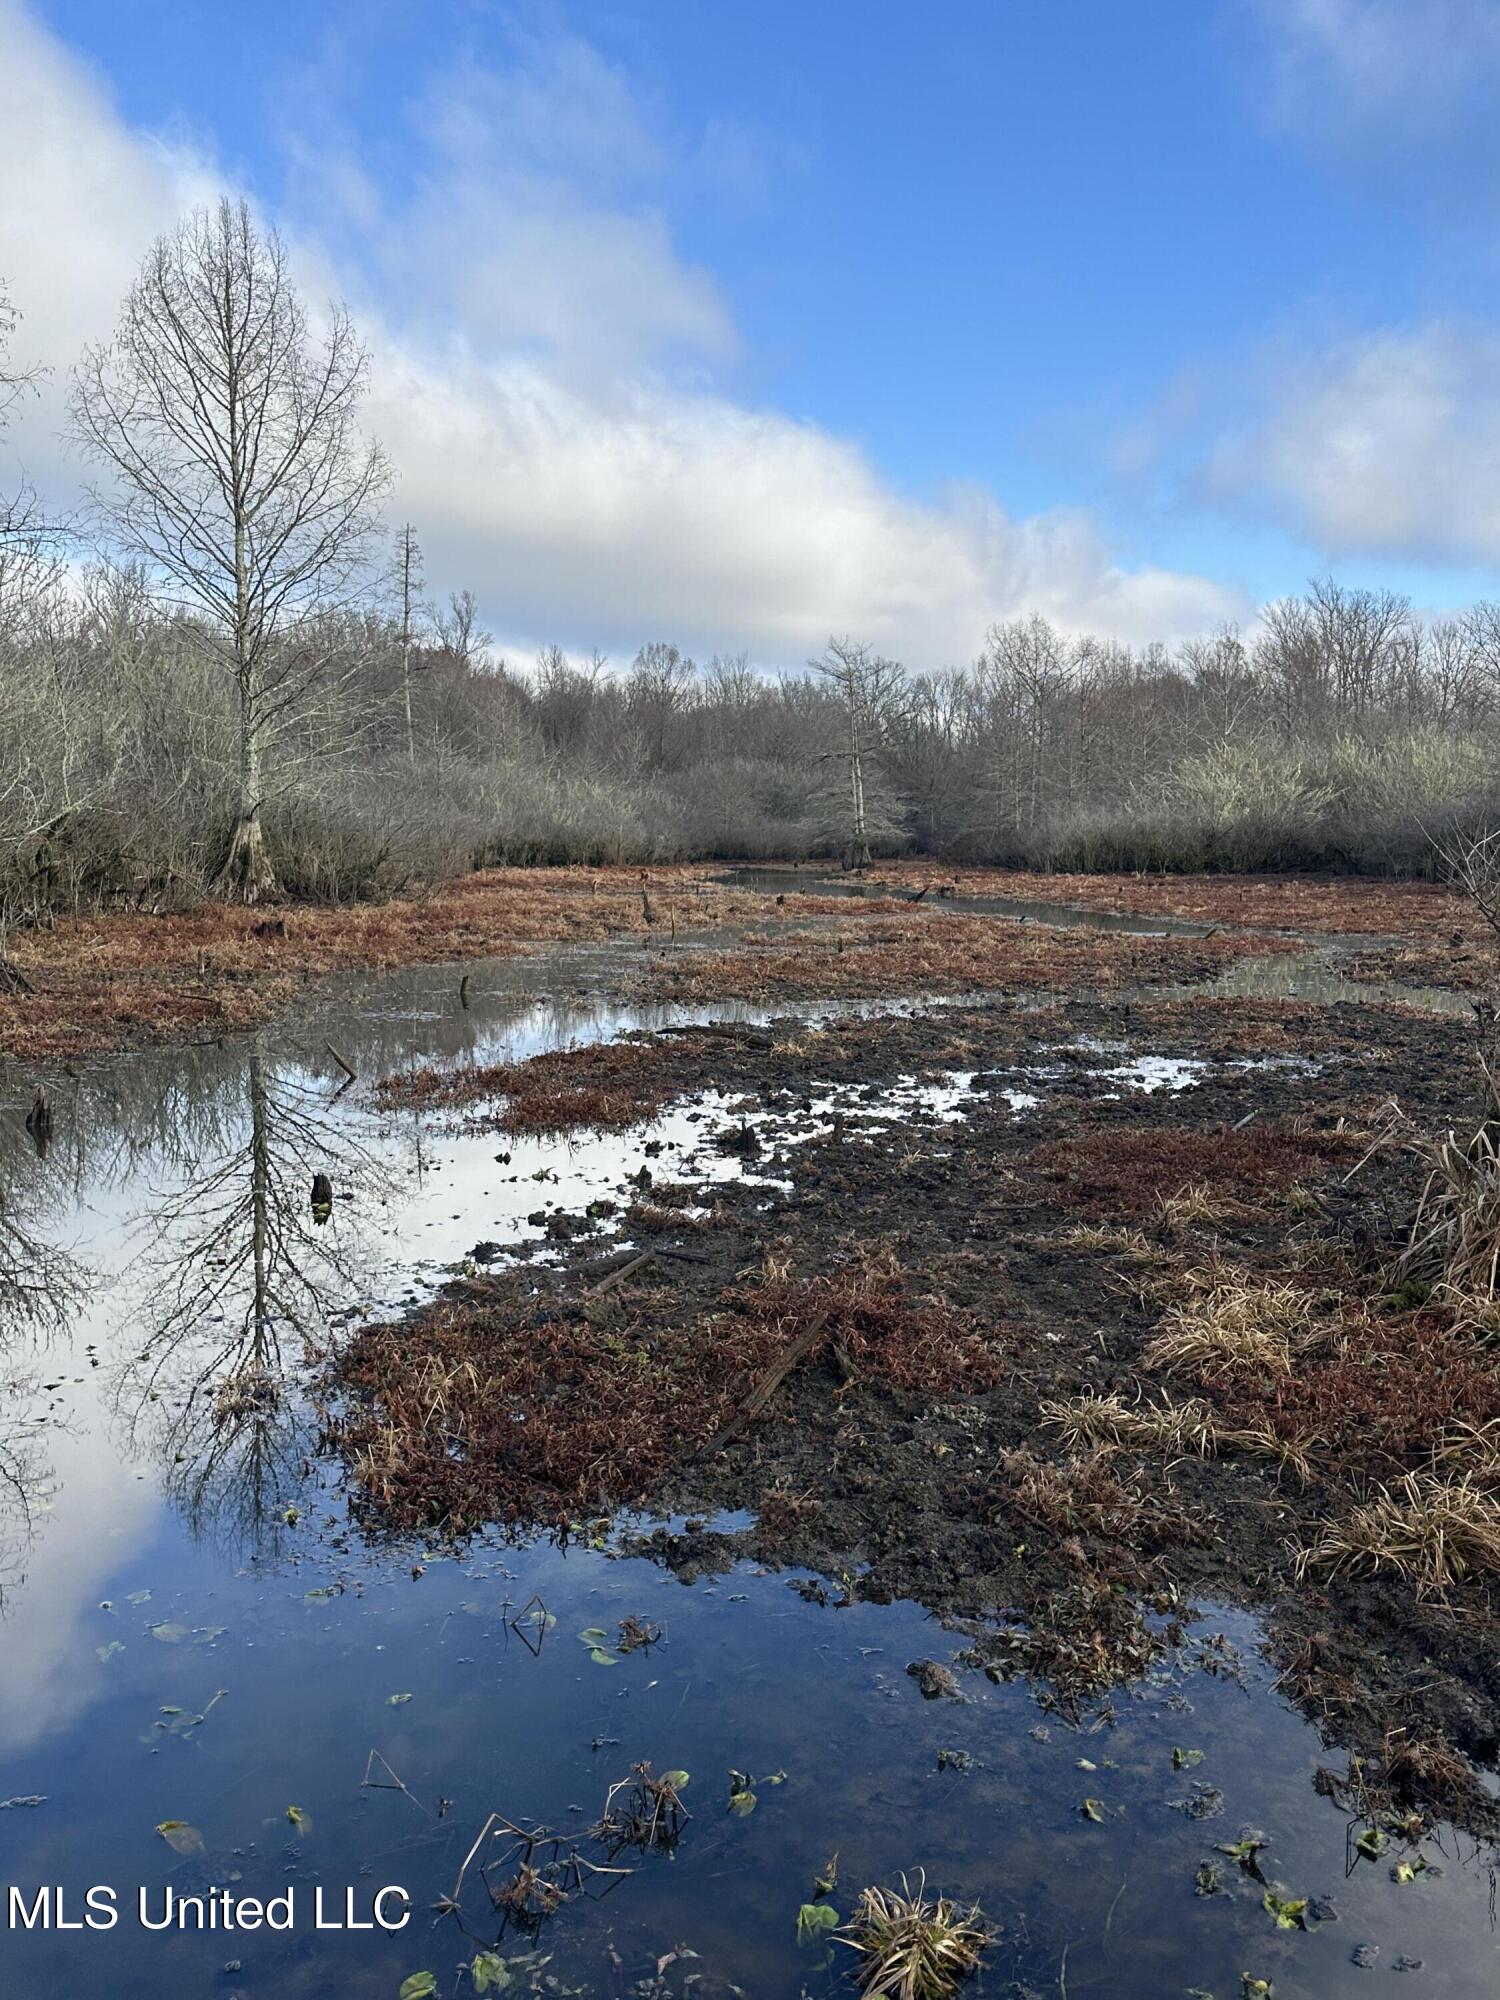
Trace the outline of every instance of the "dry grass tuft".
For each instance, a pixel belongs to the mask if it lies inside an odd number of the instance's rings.
[[[1489,1333],[1500,1332],[1500,1116],[1499,1101],[1489,1115],[1465,1142],[1451,1129],[1437,1141],[1409,1146],[1428,1168],[1404,1248],[1392,1271],[1394,1289],[1416,1288],[1439,1299],[1454,1311],[1458,1323]]]
[[[1053,1240],[1064,1246],[1084,1252],[1115,1256],[1133,1264],[1153,1265],[1172,1262],[1172,1255],[1153,1243],[1140,1228],[1120,1225],[1079,1223],[1060,1231]]]
[[[1408,1473],[1391,1486],[1378,1488],[1371,1499],[1343,1522],[1331,1524],[1317,1543],[1301,1552],[1299,1574],[1316,1565],[1335,1572],[1391,1569],[1413,1585],[1418,1597],[1439,1596],[1469,1575],[1500,1575],[1500,1500],[1470,1479],[1449,1480],[1431,1471]]]
[[[976,1904],[964,1909],[945,1897],[927,1898],[924,1873],[918,1872],[915,1893],[904,1875],[899,1891],[867,1886],[861,1893],[853,1915],[839,1934],[859,1955],[856,1977],[861,1991],[872,2000],[947,2000],[976,1968],[993,1931]]]
[[[1296,1355],[1307,1348],[1316,1337],[1314,1296],[1293,1285],[1274,1283],[1256,1285],[1240,1282],[1220,1285],[1169,1310],[1141,1357],[1145,1368],[1204,1378],[1227,1370],[1253,1370],[1289,1376]]]
[[[1169,1236],[1197,1226],[1211,1227],[1245,1214],[1244,1206],[1200,1180],[1186,1183],[1176,1191],[1160,1196],[1155,1219],[1158,1227]]]
[[[1131,1402],[1118,1393],[1088,1394],[1070,1401],[1050,1400],[1040,1406],[1042,1424],[1060,1431],[1067,1449],[1078,1453],[1101,1444],[1163,1452],[1170,1458],[1217,1456],[1228,1450],[1271,1458],[1305,1478],[1310,1475],[1309,1452],[1316,1440],[1291,1440],[1277,1435],[1267,1424],[1253,1422],[1234,1426],[1221,1421],[1207,1403],[1194,1398],[1178,1403]]]

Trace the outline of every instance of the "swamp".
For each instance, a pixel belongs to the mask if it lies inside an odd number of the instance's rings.
[[[1315,878],[1041,878],[907,861],[842,878],[807,868],[548,871],[471,881],[427,922],[377,910],[383,953],[316,913],[156,922],[147,953],[119,920],[107,969],[87,922],[17,938],[0,1079],[0,1879],[62,1886],[71,1920],[92,1883],[118,1886],[122,1920],[106,1939],[40,1924],[7,1939],[8,1990],[87,1992],[106,1951],[111,1996],[762,1995],[971,1992],[994,2000],[1482,1993],[1500,1973],[1494,1866],[1500,1823],[1500,1255],[1486,926],[1450,888]],[[143,1930],[136,1889],[148,1900],[298,1897],[293,1928]],[[214,1018],[198,986],[214,953],[242,958],[238,1012]],[[400,1887],[405,1927],[374,1926],[372,1899]]]

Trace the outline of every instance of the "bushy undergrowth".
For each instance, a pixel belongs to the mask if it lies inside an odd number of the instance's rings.
[[[628,669],[568,660],[555,648],[519,668],[429,622],[410,656],[411,725],[399,627],[378,605],[324,616],[285,636],[272,683],[296,692],[265,721],[261,827],[281,891],[308,901],[371,898],[482,866],[923,853],[1043,870],[1435,872],[1434,842],[1500,819],[1500,606],[1438,628],[1418,623],[1402,605],[1318,585],[1310,598],[1271,608],[1253,646],[1228,635],[1169,654],[1065,637],[1035,618],[995,627],[973,667],[906,675],[886,662],[859,720],[860,782],[851,786],[850,706],[826,673],[755,671],[742,657],[698,667],[667,644],[646,645]],[[157,600],[142,574],[106,567],[24,588],[0,573],[0,925],[123,903],[168,907],[206,894],[224,860],[238,800],[237,698],[210,631]],[[862,836],[850,835],[851,791],[861,798]]]

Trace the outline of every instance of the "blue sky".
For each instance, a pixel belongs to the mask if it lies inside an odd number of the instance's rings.
[[[0,0],[0,32],[80,96],[51,112],[61,146],[71,117],[141,180],[139,242],[123,203],[116,231],[123,276],[178,198],[218,183],[243,192],[297,245],[310,277],[348,296],[378,358],[372,415],[410,479],[397,504],[419,521],[439,584],[475,581],[492,623],[516,642],[628,647],[641,631],[793,658],[825,624],[857,625],[928,666],[966,655],[988,618],[1030,608],[1141,640],[1239,616],[1319,572],[1399,586],[1434,608],[1500,592],[1500,171],[1485,126],[1500,74],[1500,7],[1491,0],[973,0],[923,10],[889,0],[503,7],[462,0],[234,9],[169,0]],[[5,236],[28,192],[0,168],[0,271],[26,310],[26,234]]]

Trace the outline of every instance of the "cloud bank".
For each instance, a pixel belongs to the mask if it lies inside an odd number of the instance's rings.
[[[473,587],[491,626],[524,645],[552,639],[626,655],[646,637],[668,637],[698,652],[741,647],[766,664],[797,663],[834,631],[854,633],[920,666],[970,658],[990,620],[1029,611],[1131,640],[1174,637],[1243,613],[1238,594],[1205,577],[1121,564],[1087,514],[1066,510],[1012,519],[992,493],[964,489],[931,499],[902,494],[854,444],[778,410],[754,407],[729,389],[740,343],[714,275],[682,259],[660,205],[670,149],[625,78],[574,37],[517,40],[505,68],[430,78],[412,106],[417,168],[396,202],[374,184],[354,146],[304,120],[283,136],[295,168],[290,212],[266,218],[287,230],[310,290],[345,290],[373,354],[370,424],[398,466],[397,516],[417,524],[434,589]],[[101,81],[15,0],[0,0],[0,274],[26,315],[16,353],[52,363],[55,376],[6,441],[39,485],[65,499],[81,477],[57,441],[66,369],[84,342],[105,334],[150,238],[222,184],[211,162],[126,126]],[[705,131],[693,163],[724,148]]]

